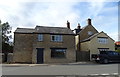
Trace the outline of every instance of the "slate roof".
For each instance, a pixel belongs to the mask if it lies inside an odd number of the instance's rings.
[[[84,40],[80,41],[83,42],[90,41],[91,39],[95,37],[101,33],[103,33],[112,40],[115,41],[105,33],[103,31],[99,33],[96,33],[88,38]]]
[[[54,27],[40,26],[36,26],[35,29],[23,28],[17,28],[15,31],[15,33],[39,33],[52,34],[70,34],[74,35],[73,31],[72,30],[65,27]]]
[[[82,42],[90,41],[91,39],[100,34],[101,33],[95,33],[95,34],[86,39],[81,41]]]
[[[15,31],[15,33],[31,33],[35,32],[35,29],[25,28],[17,28]]]

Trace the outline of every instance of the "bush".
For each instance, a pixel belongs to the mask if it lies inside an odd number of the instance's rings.
[[[120,53],[120,49],[118,49],[115,51]]]

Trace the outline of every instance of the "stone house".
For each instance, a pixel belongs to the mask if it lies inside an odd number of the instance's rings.
[[[35,29],[25,28],[17,28],[14,33],[14,47],[13,58],[13,62],[26,63],[60,63],[75,62],[76,60],[75,43],[75,35],[71,29],[70,28],[70,24],[71,23],[67,22],[67,27],[52,27],[40,26],[36,26]]]
[[[76,31],[76,35],[77,33],[76,38],[76,48],[77,52],[81,52],[81,51],[85,52],[85,51],[89,53],[88,57],[89,55],[90,57],[88,58],[91,58],[92,53],[93,54],[97,54],[101,51],[106,51],[110,50],[114,51],[115,49],[114,40],[107,35],[107,34],[102,31],[103,32],[99,32],[92,26],[91,19],[88,19],[87,22],[87,26],[86,26],[82,28],[80,28],[80,25],[78,25],[79,27],[76,29],[79,31]]]
[[[91,25],[91,19],[88,19],[87,21],[87,25],[85,27],[81,28],[80,24],[78,24],[78,28],[76,30],[75,28],[76,38],[76,50],[80,51],[81,49],[79,48],[81,48],[80,44],[81,46],[80,42],[85,39],[86,39],[95,34],[99,32]]]
[[[67,20],[67,27],[51,27],[41,26],[37,26],[33,29],[27,28],[17,28],[14,33],[14,47],[13,58],[13,62],[28,63],[65,63],[79,61],[86,61],[90,60],[92,54],[96,54],[100,52],[101,51],[115,50],[114,40],[107,35],[107,34],[102,31],[103,32],[98,32],[93,26],[90,19],[87,20],[87,24],[85,27],[81,28],[80,23],[76,29],[72,30],[70,28],[70,24]],[[75,30],[75,34],[74,32]]]
[[[110,50],[115,51],[115,49],[114,40],[107,35],[107,34],[102,31],[102,32],[94,34],[94,35],[86,39],[81,42],[81,51],[90,51],[90,55],[94,54],[98,54],[102,51],[109,51]]]

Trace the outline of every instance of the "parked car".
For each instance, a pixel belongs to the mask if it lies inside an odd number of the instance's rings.
[[[100,54],[92,54],[92,60],[96,61],[98,63],[103,63],[116,62],[120,62],[120,53],[113,51],[101,51]]]

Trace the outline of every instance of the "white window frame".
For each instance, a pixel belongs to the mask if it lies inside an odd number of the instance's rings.
[[[98,43],[103,44],[107,44],[108,42],[108,38],[104,37],[106,38],[100,37],[102,38],[99,37],[98,39]]]
[[[51,41],[56,42],[62,42],[63,40],[63,36],[61,35],[51,35]],[[53,39],[54,36],[54,41]]]
[[[38,34],[38,41],[43,41],[43,34]]]
[[[92,35],[94,33],[92,31],[88,31],[88,35]]]

